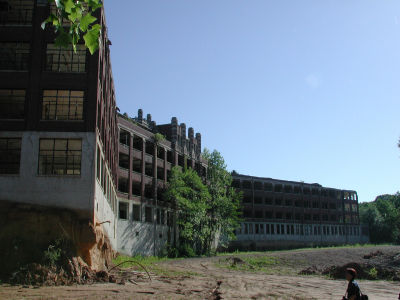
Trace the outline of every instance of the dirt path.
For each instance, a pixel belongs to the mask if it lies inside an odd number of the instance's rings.
[[[112,284],[100,284],[79,286],[46,287],[36,288],[30,287],[0,286],[0,299],[143,299],[298,299],[342,299],[346,286],[346,282],[342,280],[331,280],[318,276],[303,276],[295,275],[300,269],[313,263],[330,265],[335,259],[345,263],[356,260],[365,253],[377,250],[374,248],[304,250],[269,253],[265,255],[273,255],[287,260],[290,269],[282,269],[285,275],[271,275],[260,272],[246,272],[222,268],[216,264],[227,257],[204,258],[170,261],[161,265],[170,270],[181,272],[190,272],[198,274],[191,276],[169,277],[158,277],[150,281],[132,283],[128,282],[124,285]],[[361,280],[360,285],[365,293],[369,295],[371,300],[378,299],[386,300],[399,298],[400,287],[398,283],[381,281],[367,281]],[[378,247],[386,253],[400,253],[400,247]]]

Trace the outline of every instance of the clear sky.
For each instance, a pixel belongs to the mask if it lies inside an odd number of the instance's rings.
[[[136,117],[138,108],[143,108],[144,114],[151,113],[158,124],[170,122],[172,115],[201,133],[203,147],[219,150],[225,158],[229,169],[250,175],[318,183],[330,187],[357,190],[361,201],[372,201],[379,194],[394,193],[400,189],[400,150],[395,146],[400,134],[400,0],[316,0],[312,1],[258,0],[106,0],[105,5],[110,38],[113,70],[118,105],[122,111]]]

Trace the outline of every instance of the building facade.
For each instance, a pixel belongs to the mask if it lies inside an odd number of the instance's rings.
[[[100,240],[108,240],[113,248],[117,248],[117,217],[117,193],[116,186],[118,158],[118,131],[116,115],[116,104],[110,58],[110,43],[108,39],[103,8],[96,11],[95,15],[102,27],[100,49],[94,55],[90,55],[84,45],[78,45],[76,53],[71,49],[60,48],[54,45],[55,35],[52,29],[42,30],[41,24],[55,7],[42,0],[0,0],[0,202],[21,203],[38,206],[51,207],[73,211],[82,226],[90,226],[90,230],[81,228],[80,234],[86,230],[93,234],[91,245],[86,242],[91,239],[85,238],[81,254],[91,263],[91,251],[97,251],[93,245]],[[28,228],[33,234],[36,228]]]
[[[119,135],[119,145],[118,196],[119,207],[118,234],[118,251],[127,255],[142,254],[153,255],[159,253],[167,243],[173,244],[177,235],[175,230],[173,208],[163,197],[172,168],[176,166],[182,169],[189,167],[197,171],[200,176],[205,177],[207,165],[201,154],[201,133],[194,133],[193,127],[187,130],[184,123],[178,124],[177,118],[173,117],[170,124],[156,125],[149,114],[143,119],[143,111],[139,109],[137,117],[131,118],[126,115],[119,115],[118,119]],[[157,140],[155,134],[161,134],[165,139]]]
[[[356,191],[327,188],[315,183],[313,184],[249,176],[233,173],[233,186],[243,193],[243,222],[237,233],[237,240],[231,246],[235,248],[248,248],[265,249],[289,247],[363,243],[368,242],[368,231],[359,224],[358,196]]]

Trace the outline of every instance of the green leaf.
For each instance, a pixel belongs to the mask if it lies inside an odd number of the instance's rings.
[[[100,30],[101,26],[99,24],[95,24],[91,29],[87,31],[87,32],[83,37],[86,46],[89,50],[91,54],[98,50],[99,46],[99,42]]]
[[[66,11],[69,15],[74,7],[75,9],[75,4],[73,0],[64,0],[64,7],[65,13]]]
[[[89,25],[98,20],[89,13],[87,13],[81,20],[79,25],[80,29],[82,32],[86,32],[88,29]]]
[[[59,34],[56,38],[55,41],[55,45],[59,47],[68,48],[70,47],[70,43],[72,42],[72,38],[71,35],[66,32],[62,29],[61,29]]]

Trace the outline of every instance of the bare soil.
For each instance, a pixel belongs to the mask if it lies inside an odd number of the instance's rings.
[[[323,274],[325,270],[343,266],[350,263],[354,263],[385,270],[390,269],[395,273],[400,270],[400,246],[381,246],[375,247],[312,249],[234,255],[205,258],[174,260],[161,263],[157,266],[168,270],[168,275],[153,275],[151,282],[145,275],[133,280],[125,274],[121,273],[126,279],[120,278],[114,283],[84,285],[41,287],[0,285],[0,299],[155,299],[305,299],[341,299],[346,289],[346,282],[342,279],[333,279]],[[369,299],[380,299],[384,300],[397,299],[400,292],[399,282],[394,281],[366,280],[358,280],[364,293],[369,295]],[[262,269],[237,270],[228,264],[230,262],[240,263],[250,257],[262,257],[264,256],[276,258],[277,263]],[[313,270],[312,275],[298,275],[303,271],[307,269]]]

